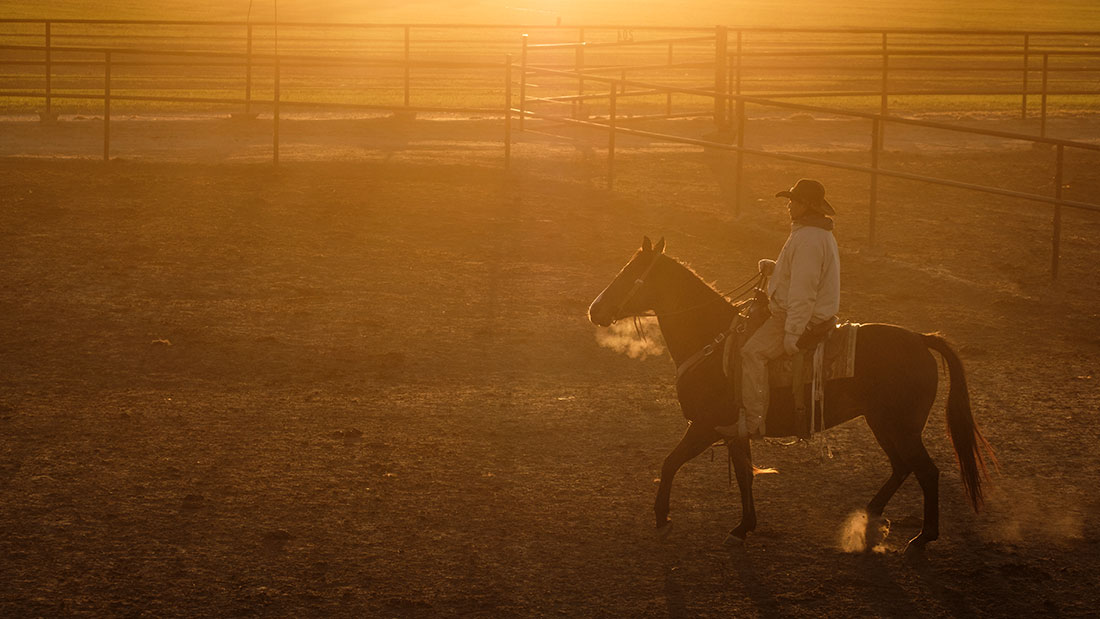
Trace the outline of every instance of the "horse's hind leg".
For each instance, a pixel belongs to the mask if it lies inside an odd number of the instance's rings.
[[[678,470],[687,462],[700,454],[721,437],[713,429],[703,424],[692,423],[676,446],[665,459],[661,469],[661,477],[654,507],[657,528],[660,533],[667,533],[670,522],[668,517],[671,488],[673,479]]]
[[[939,470],[932,460],[923,444],[919,430],[915,432],[891,431],[874,418],[868,416],[868,423],[880,444],[890,460],[892,473],[890,477],[867,505],[868,521],[881,517],[887,503],[912,471],[915,475],[921,487],[923,496],[924,512],[922,531],[908,543],[919,548],[938,538],[938,523],[939,519],[938,490]]]
[[[878,417],[868,416],[867,422],[878,442],[888,457],[892,470],[890,476],[867,505],[866,510],[869,522],[881,517],[887,504],[910,474],[912,467],[902,456],[894,445],[894,440]]]
[[[908,543],[912,546],[922,548],[929,542],[938,540],[939,530],[939,519],[938,486],[940,471],[932,460],[918,436],[916,444],[906,456],[906,460],[911,464],[922,490],[924,502],[924,515],[922,531]]]
[[[878,518],[882,516],[886,505],[903,483],[910,473],[910,469],[906,463],[896,461],[891,457],[891,463],[892,471],[890,476],[876,494],[867,505],[866,510],[867,514],[870,519]]]

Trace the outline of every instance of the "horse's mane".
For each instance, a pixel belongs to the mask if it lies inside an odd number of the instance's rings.
[[[723,299],[726,305],[732,308],[733,304],[716,286],[713,282],[706,281],[692,266],[677,258],[666,255],[672,262],[682,268],[687,274],[691,275],[697,288],[708,291]]]

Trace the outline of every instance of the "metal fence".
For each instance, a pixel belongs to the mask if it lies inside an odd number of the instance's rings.
[[[491,70],[496,72],[501,94],[498,105],[493,107],[477,107],[410,105],[407,95],[404,104],[379,104],[331,101],[286,100],[282,98],[284,69],[304,66],[313,69],[328,67],[355,68],[392,67],[394,63],[336,57],[192,51],[163,51],[152,49],[72,48],[64,47],[42,48],[0,45],[0,50],[60,52],[82,55],[81,60],[59,61],[74,64],[83,68],[94,67],[100,69],[102,90],[98,92],[54,92],[47,81],[46,92],[9,90],[0,92],[0,96],[17,97],[47,97],[47,115],[53,116],[49,103],[54,99],[102,100],[104,125],[103,157],[105,161],[110,159],[111,107],[113,102],[123,101],[219,105],[243,110],[246,115],[252,115],[252,107],[257,104],[270,106],[273,124],[273,162],[279,163],[280,110],[287,106],[368,111],[397,110],[412,112],[431,112],[485,114],[502,118],[506,166],[510,163],[511,97],[511,57],[506,57],[499,63],[483,63],[439,61],[410,61],[402,64],[406,73],[414,68]],[[250,80],[243,98],[120,94],[113,91],[114,84],[113,71],[120,66],[161,67],[197,59],[225,61],[246,61],[250,75],[254,66],[271,67],[271,99],[255,99]],[[127,62],[126,57],[140,56],[141,60]],[[168,59],[168,62],[155,62],[155,58]]]
[[[907,30],[742,28],[697,28],[420,24],[356,24],[118,20],[54,20],[0,19],[1,92],[42,91],[41,98],[0,96],[0,104],[29,106],[34,98],[44,104],[47,117],[54,112],[54,99],[65,93],[91,89],[91,80],[98,77],[80,64],[79,48],[241,54],[235,57],[175,59],[174,71],[191,90],[210,93],[214,99],[244,98],[244,113],[251,113],[252,89],[262,83],[262,98],[270,99],[274,55],[351,59],[390,63],[359,72],[316,71],[308,75],[313,93],[324,91],[324,102],[370,102],[392,106],[449,107],[442,102],[462,100],[456,107],[487,107],[477,92],[498,87],[498,76],[446,67],[418,67],[413,63],[445,58],[452,62],[496,63],[507,54],[522,58],[525,41],[538,52],[531,64],[607,77],[657,80],[667,85],[699,87],[713,82],[714,91],[774,98],[844,99],[862,109],[886,113],[899,98],[981,97],[986,100],[1015,98],[1021,114],[1046,118],[1046,105],[1034,110],[1029,101],[1100,95],[1100,31],[1054,32],[913,29]],[[168,59],[156,57],[156,70],[139,71],[139,63],[154,60],[132,52],[116,64],[120,84],[129,80],[164,97],[179,94],[167,78]],[[633,98],[631,115],[673,113],[666,100]],[[583,79],[572,92],[547,90],[546,97],[584,95]],[[731,110],[715,110],[715,118],[731,117]]]
[[[608,113],[603,119],[580,119],[542,114],[520,108],[517,112],[527,117],[592,128],[607,132],[607,187],[614,187],[616,134],[635,135],[665,142],[687,144],[735,152],[733,210],[739,215],[742,181],[743,159],[744,154],[865,173],[870,175],[869,206],[869,243],[874,244],[879,177],[904,179],[1045,203],[1053,205],[1051,267],[1052,276],[1058,275],[1062,231],[1061,227],[1063,206],[1100,213],[1100,205],[1062,199],[1065,148],[1100,152],[1100,145],[1002,131],[982,129],[888,115],[801,104],[743,95],[717,94],[711,91],[673,88],[653,83],[586,76],[589,81],[598,81],[605,84]],[[1051,146],[1054,150],[1054,196],[1030,193],[883,168],[879,166],[883,129],[889,123],[923,127],[965,134],[998,137]],[[745,105],[753,105],[872,120],[872,126],[868,139],[871,164],[867,166],[843,163],[799,155],[771,152],[746,147],[744,143],[746,132]],[[735,144],[699,139],[631,128],[623,125],[617,111],[619,99],[634,93],[649,93],[653,92],[713,97],[716,103],[724,106],[727,101],[734,105]],[[520,75],[547,73],[577,77],[574,73],[528,66]]]
[[[1084,76],[1100,75],[1100,54],[1088,48],[1100,40],[1100,32],[911,31],[664,28],[293,24],[216,22],[111,22],[91,20],[0,20],[0,26],[24,28],[20,33],[0,32],[0,50],[0,65],[32,69],[0,78],[0,97],[43,101],[43,119],[55,118],[54,100],[102,101],[104,117],[103,159],[110,159],[111,102],[145,102],[211,106],[252,117],[261,104],[272,111],[273,162],[278,163],[280,113],[283,108],[462,113],[500,117],[505,167],[510,166],[513,115],[522,131],[530,119],[588,127],[607,132],[607,185],[614,185],[616,135],[625,134],[734,152],[734,210],[738,212],[744,154],[868,173],[870,177],[869,239],[874,243],[878,181],[883,177],[904,179],[1053,204],[1051,271],[1058,273],[1062,207],[1100,212],[1100,206],[1062,198],[1064,150],[1100,151],[1099,145],[1045,137],[1050,96],[1089,96],[1086,107],[1097,112],[1100,91],[1078,87]],[[967,134],[992,136],[1051,146],[1054,151],[1054,196],[1029,193],[886,169],[878,165],[887,124],[913,125]],[[744,147],[746,106],[869,119],[869,167]],[[1039,135],[986,130],[891,115],[891,97],[1019,96],[1021,115],[1029,114],[1028,97],[1039,97]],[[707,116],[734,138],[728,142],[690,138],[632,128],[633,121],[682,116]],[[820,101],[860,99],[877,102],[877,111],[797,103],[785,99],[810,97]],[[157,34],[150,29],[219,31],[205,37]],[[298,71],[292,85],[297,96],[285,98],[287,70]],[[458,95],[456,105],[440,94],[439,79]],[[347,84],[341,96],[320,98],[336,82]],[[165,95],[167,82],[186,93]],[[117,70],[130,70],[120,90]],[[959,83],[958,75],[986,75]],[[336,32],[370,35],[337,37]],[[828,40],[843,36],[843,46]],[[458,73],[469,81],[455,84]]]

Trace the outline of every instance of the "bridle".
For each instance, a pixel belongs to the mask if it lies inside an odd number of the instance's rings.
[[[645,281],[662,256],[662,254],[654,251],[655,255],[654,259],[634,282],[632,287],[616,307],[612,317],[618,316],[618,318],[613,318],[612,323],[623,318],[643,316],[649,316],[652,314],[629,315],[631,316],[619,316],[622,310],[626,305],[641,288],[645,283]]]

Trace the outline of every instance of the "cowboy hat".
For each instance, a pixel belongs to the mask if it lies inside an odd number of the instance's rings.
[[[835,215],[835,210],[825,198],[825,188],[819,181],[808,179],[801,179],[788,190],[777,192],[774,197],[786,197],[804,204],[826,215]]]

